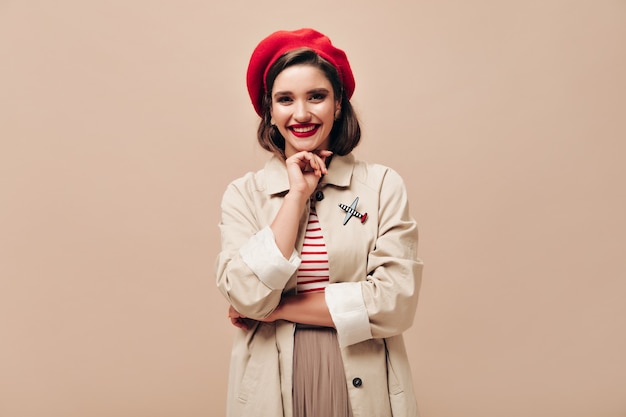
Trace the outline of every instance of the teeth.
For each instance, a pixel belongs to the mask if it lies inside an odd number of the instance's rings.
[[[303,133],[311,131],[314,129],[315,129],[315,125],[311,125],[313,126],[303,127],[293,127],[293,130],[298,133]]]

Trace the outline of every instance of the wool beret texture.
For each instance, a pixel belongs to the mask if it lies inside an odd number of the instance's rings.
[[[271,66],[285,53],[300,48],[309,48],[333,65],[337,70],[342,81],[344,90],[350,99],[355,89],[355,80],[346,55],[344,51],[333,46],[329,38],[318,31],[308,28],[304,28],[293,31],[278,31],[271,34],[260,42],[252,53],[247,72],[247,88],[255,110],[262,118],[262,105],[263,97],[266,92],[266,77]]]

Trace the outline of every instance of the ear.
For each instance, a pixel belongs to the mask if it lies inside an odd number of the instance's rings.
[[[341,103],[340,101],[336,101],[336,102],[334,117],[336,121],[340,116],[341,114]]]

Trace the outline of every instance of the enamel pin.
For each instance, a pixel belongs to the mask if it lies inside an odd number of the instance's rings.
[[[352,216],[354,216],[361,219],[361,224],[365,222],[367,218],[367,213],[361,213],[356,210],[357,202],[358,204],[359,197],[356,197],[350,206],[340,203],[339,207],[347,213],[344,219],[343,225],[346,225]]]

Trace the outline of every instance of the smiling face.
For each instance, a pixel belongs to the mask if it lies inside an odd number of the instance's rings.
[[[288,67],[279,73],[274,82],[271,94],[271,116],[277,128],[285,140],[285,156],[289,157],[297,152],[304,151],[324,150],[329,148],[330,134],[335,118],[335,113],[340,109],[340,104],[335,98],[332,85],[321,70],[311,65],[302,64]]]

